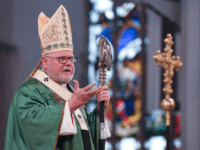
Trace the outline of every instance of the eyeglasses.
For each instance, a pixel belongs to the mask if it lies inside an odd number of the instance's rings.
[[[63,64],[67,63],[68,59],[70,63],[73,64],[77,61],[78,57],[54,57],[46,56],[44,57],[50,58],[57,59],[59,63]]]

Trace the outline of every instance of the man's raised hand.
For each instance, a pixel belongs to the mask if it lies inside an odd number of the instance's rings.
[[[83,88],[81,88],[80,89],[79,84],[77,80],[73,80],[74,84],[75,84],[74,87],[75,87],[74,92],[72,98],[68,101],[69,103],[69,105],[71,113],[72,113],[78,108],[82,106],[88,102],[93,96],[97,95],[101,89],[100,87],[94,88],[96,89],[91,90],[89,90],[97,84],[95,83],[93,83]]]

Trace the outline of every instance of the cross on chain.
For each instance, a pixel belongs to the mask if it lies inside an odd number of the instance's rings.
[[[160,50],[157,51],[155,56],[153,58],[156,62],[157,66],[161,66],[160,65],[165,69],[165,73],[163,74],[165,78],[164,78],[163,82],[165,83],[165,87],[163,89],[164,94],[165,92],[165,97],[168,101],[170,98],[170,96],[173,92],[171,85],[173,83],[172,78],[174,75],[174,69],[178,72],[181,66],[182,66],[182,62],[180,61],[180,57],[178,56],[172,56],[173,51],[172,46],[175,43],[172,40],[172,36],[171,34],[167,34],[167,38],[164,41],[164,42],[166,45],[164,49],[164,51],[162,54]]]

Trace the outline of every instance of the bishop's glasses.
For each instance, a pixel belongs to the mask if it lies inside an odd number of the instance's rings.
[[[72,65],[73,64],[77,61],[78,57],[54,57],[46,56],[44,57],[50,58],[57,59],[59,63],[64,64],[66,64],[69,59],[69,61]]]

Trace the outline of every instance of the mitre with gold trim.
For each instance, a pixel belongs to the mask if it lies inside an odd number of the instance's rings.
[[[48,17],[47,18],[43,12],[41,12],[38,18],[38,30],[41,43],[42,53],[42,55],[44,55],[48,53],[59,51],[73,51],[72,36],[71,27],[69,17],[67,12],[65,8],[61,5],[54,14],[50,20]]]
[[[41,45],[42,56],[44,56],[44,55],[52,52],[63,51],[73,51],[72,34],[71,30],[71,26],[68,14],[64,6],[60,5],[60,6],[51,18],[48,18],[42,11],[39,15],[38,20],[38,31],[40,39]],[[32,77],[41,63],[41,60],[29,77],[30,78]]]

